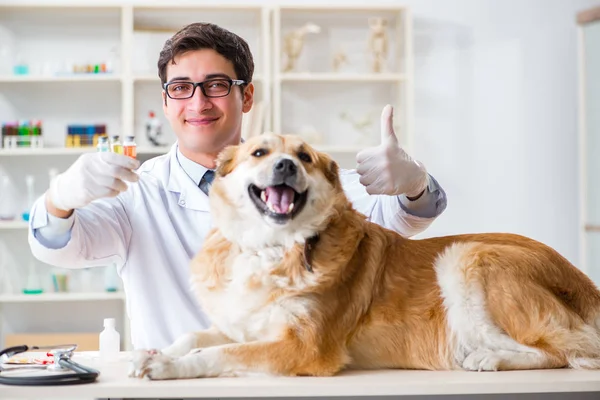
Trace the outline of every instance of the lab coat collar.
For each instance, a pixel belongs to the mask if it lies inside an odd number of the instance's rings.
[[[168,181],[166,187],[167,190],[175,193],[179,193],[179,197],[178,204],[182,207],[202,211],[210,211],[208,196],[204,193],[182,168],[177,159],[177,141],[171,148],[169,152],[169,168]]]

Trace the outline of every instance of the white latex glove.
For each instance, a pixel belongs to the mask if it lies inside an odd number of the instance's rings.
[[[393,128],[393,107],[388,104],[383,109],[381,116],[381,142],[379,146],[366,149],[358,153],[356,158],[357,164],[357,172],[360,176],[360,183],[364,185],[369,194],[399,195],[404,194],[408,197],[416,197],[426,188],[428,183],[427,172],[424,165],[413,159],[400,147]]]
[[[48,194],[53,205],[60,210],[68,211],[86,206],[91,202],[97,199],[116,196],[127,188],[125,181],[138,182],[139,176],[132,170],[139,167],[139,161],[127,156],[115,153],[105,152],[84,154],[64,172],[51,181]]]

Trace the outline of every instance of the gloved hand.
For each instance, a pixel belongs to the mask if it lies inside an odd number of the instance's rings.
[[[360,183],[364,185],[369,194],[376,194],[397,195],[404,194],[408,197],[417,197],[428,185],[428,175],[424,165],[413,159],[400,147],[393,128],[393,110],[391,105],[385,105],[381,115],[381,144],[376,147],[365,149],[357,154],[357,172],[360,176]]]
[[[48,194],[50,202],[59,210],[68,211],[86,206],[94,200],[107,197],[113,197],[128,188],[125,181],[138,182],[139,176],[132,170],[139,167],[139,161],[124,155],[107,152],[83,154],[63,173],[58,175],[50,184]]]

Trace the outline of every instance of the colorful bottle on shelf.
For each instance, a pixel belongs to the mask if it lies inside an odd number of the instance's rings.
[[[123,154],[130,157],[135,159],[137,155],[137,147],[136,145],[134,136],[126,136],[126,138],[123,144]]]

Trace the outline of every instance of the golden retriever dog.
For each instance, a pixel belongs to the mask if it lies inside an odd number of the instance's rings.
[[[227,147],[219,156],[210,199],[215,226],[191,264],[193,286],[199,300],[214,325],[205,331],[190,332],[165,349],[134,351],[131,376],[166,379],[266,374],[292,376],[331,376],[345,369],[407,369],[484,371],[559,368],[600,368],[600,293],[590,279],[550,247],[526,237],[510,234],[470,234],[414,240],[370,222],[353,208],[341,186],[336,163],[295,136],[264,134],[237,146]]]

